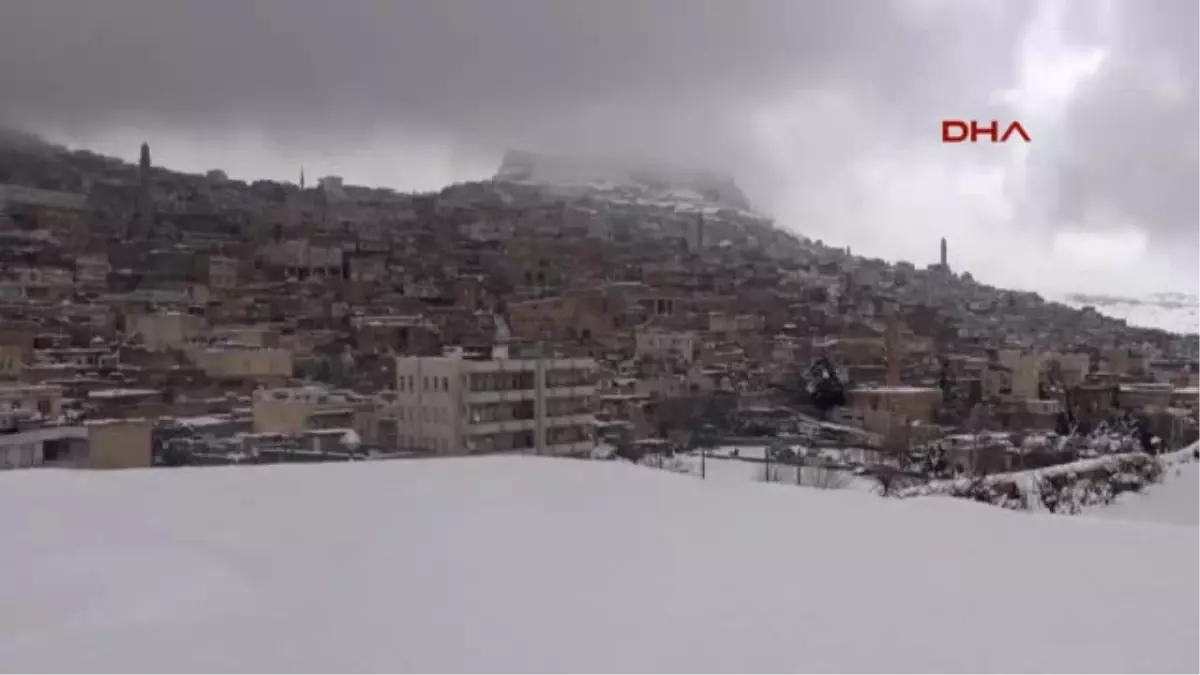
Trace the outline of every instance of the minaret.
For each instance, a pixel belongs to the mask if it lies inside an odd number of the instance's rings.
[[[900,334],[898,318],[894,307],[888,307],[884,339],[885,343],[885,354],[887,362],[886,369],[886,386],[893,387],[900,385],[900,368],[901,364],[900,343]]]
[[[150,150],[147,142],[143,142],[140,147],[139,176],[144,182],[148,179],[151,165],[150,154]]]
[[[139,182],[137,204],[137,224],[140,236],[149,235],[153,229],[153,209],[151,189],[151,167],[150,150],[147,142],[143,142],[140,149],[139,170]]]
[[[507,321],[501,313],[493,313],[493,320],[495,329],[492,352],[492,359],[499,360],[508,359],[510,354],[509,346],[511,339],[511,333]]]
[[[940,241],[940,264],[942,268],[948,268],[947,259],[947,240],[943,237]]]
[[[303,167],[301,167],[300,171],[299,184],[300,189],[302,192],[305,188],[305,176]]]

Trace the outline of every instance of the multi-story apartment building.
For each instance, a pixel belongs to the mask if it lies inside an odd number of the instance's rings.
[[[459,354],[441,357],[399,357],[396,366],[396,393],[393,410],[397,442],[401,447],[432,450],[441,453],[531,452],[539,454],[571,454],[592,449],[592,434],[595,361],[588,358],[505,358],[502,352],[487,360],[471,360]]]

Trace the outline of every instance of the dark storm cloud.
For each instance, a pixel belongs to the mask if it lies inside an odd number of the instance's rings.
[[[1099,71],[1081,85],[1054,143],[1045,150],[1034,145],[1033,168],[1050,216],[1061,226],[1093,232],[1135,227],[1145,232],[1155,250],[1172,252],[1174,262],[1196,268],[1200,223],[1198,212],[1200,124],[1197,29],[1199,4],[1194,0],[1151,0],[1143,3],[1130,0],[1116,5],[1107,27],[1095,27],[1083,41],[1095,41],[1098,34],[1111,30],[1107,54]]]
[[[995,3],[918,0],[875,3],[699,0],[465,0],[320,2],[315,0],[207,0],[203,2],[112,0],[93,2],[38,0],[0,6],[0,90],[6,91],[3,114],[9,121],[85,128],[144,119],[167,120],[182,127],[249,126],[279,133],[303,133],[333,126],[445,131],[482,142],[497,141],[578,116],[598,121],[597,109],[610,108],[612,128],[589,129],[591,135],[620,135],[623,126],[659,130],[671,126],[668,116],[718,117],[796,89],[835,89],[852,92],[867,105],[887,105],[896,121],[915,110],[919,119],[940,101],[967,98],[1003,75],[1022,12],[1007,9],[1008,18],[980,9]]]

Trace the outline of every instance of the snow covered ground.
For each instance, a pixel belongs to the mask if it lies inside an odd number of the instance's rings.
[[[1113,519],[1142,521],[1200,527],[1200,464],[1192,462],[1167,468],[1161,484],[1153,485],[1141,493],[1128,493],[1120,495],[1115,503],[1094,509],[1087,514]]]
[[[0,664],[6,671],[331,672],[409,671],[970,672],[1198,672],[1198,530],[1133,522],[1022,514],[955,499],[886,500],[853,491],[824,491],[740,481],[702,481],[623,463],[500,457],[495,458],[111,472],[21,471],[0,474]]]

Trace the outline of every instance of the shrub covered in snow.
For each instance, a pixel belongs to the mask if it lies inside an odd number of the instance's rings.
[[[1044,510],[1056,513],[1078,513],[1086,507],[1110,502],[1121,493],[1140,490],[1162,478],[1164,462],[1145,453],[1129,453],[1089,459],[1031,471],[1002,474],[979,478],[938,481],[896,491],[895,495],[901,497],[941,495],[965,498],[1013,509]]]

